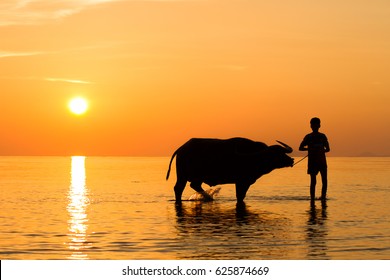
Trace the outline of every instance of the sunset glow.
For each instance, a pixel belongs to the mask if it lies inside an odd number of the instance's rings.
[[[390,63],[390,2],[385,0],[361,1],[265,1],[179,0],[141,1],[123,0],[67,1],[10,1],[0,5],[0,35],[3,39],[0,48],[0,126],[3,132],[0,142],[0,155],[70,155],[82,153],[89,155],[108,155],[167,156],[188,139],[194,137],[228,138],[233,137],[244,137],[271,144],[277,139],[294,147],[294,155],[304,155],[296,150],[304,135],[310,132],[309,120],[316,115],[322,120],[321,130],[328,136],[332,149],[328,156],[390,155],[390,116],[388,108],[390,103],[389,67]],[[68,101],[80,92],[91,107],[81,102],[69,112]]]

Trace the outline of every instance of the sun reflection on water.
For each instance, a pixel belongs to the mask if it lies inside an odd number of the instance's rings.
[[[68,233],[69,241],[68,246],[72,254],[69,258],[72,259],[88,259],[88,254],[84,251],[91,247],[87,239],[88,220],[87,209],[89,203],[88,196],[88,190],[86,186],[85,157],[83,156],[73,156],[71,159],[71,182],[68,197],[68,203],[67,210],[69,215],[68,226]]]

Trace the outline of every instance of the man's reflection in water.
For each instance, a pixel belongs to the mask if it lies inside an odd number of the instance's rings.
[[[310,208],[307,212],[308,214],[308,218],[306,230],[306,237],[308,249],[307,256],[308,259],[329,259],[327,253],[328,249],[327,242],[327,238],[328,232],[326,223],[327,219],[327,204],[324,199],[321,203],[321,207],[319,210],[316,206],[314,202],[310,204]]]

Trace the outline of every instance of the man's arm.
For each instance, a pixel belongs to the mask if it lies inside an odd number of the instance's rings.
[[[299,147],[299,151],[308,151],[308,149],[306,141],[306,136],[301,143]]]
[[[329,152],[330,150],[330,148],[328,140],[326,138],[325,144],[324,142],[325,153]]]

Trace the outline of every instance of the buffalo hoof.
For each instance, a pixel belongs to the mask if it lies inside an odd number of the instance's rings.
[[[204,192],[202,193],[203,197],[203,201],[207,201],[205,202],[209,201],[213,201],[213,197],[209,194],[206,192]]]

